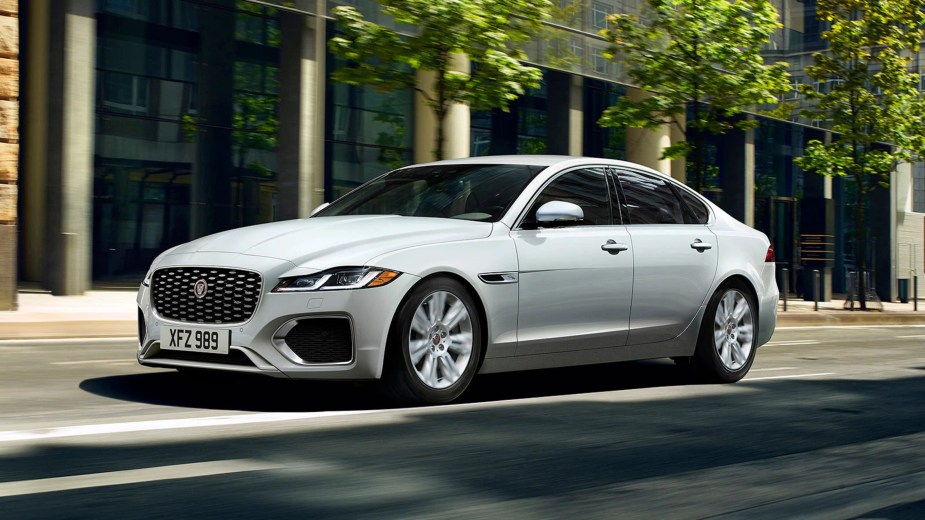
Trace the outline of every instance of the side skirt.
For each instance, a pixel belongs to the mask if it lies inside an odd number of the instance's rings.
[[[514,371],[542,369],[597,364],[649,359],[692,356],[695,352],[700,326],[705,309],[702,305],[694,321],[678,336],[663,342],[562,352],[493,358],[486,358],[479,372],[483,374]]]

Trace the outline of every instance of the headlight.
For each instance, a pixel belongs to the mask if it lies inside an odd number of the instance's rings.
[[[272,292],[299,292],[325,290],[352,289],[383,286],[389,283],[400,275],[400,272],[373,267],[344,267],[304,276],[282,278]]]

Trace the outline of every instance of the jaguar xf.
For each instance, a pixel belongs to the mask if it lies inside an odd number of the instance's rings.
[[[737,382],[750,370],[758,347],[769,340],[775,328],[778,294],[773,250],[764,234],[741,223],[683,184],[637,164],[604,159],[549,156],[499,156],[451,160],[401,168],[376,178],[304,218],[235,229],[200,238],[165,251],[155,259],[138,292],[139,340],[137,355],[140,364],[191,371],[214,370],[257,373],[288,378],[381,380],[383,388],[397,399],[427,403],[448,403],[461,395],[477,374],[667,357],[694,367],[703,377],[716,382]]]

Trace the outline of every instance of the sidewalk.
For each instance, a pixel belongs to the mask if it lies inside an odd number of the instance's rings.
[[[911,301],[905,304],[896,302],[882,302],[883,310],[865,312],[844,310],[844,297],[836,298],[833,294],[833,301],[819,302],[819,311],[814,311],[814,302],[792,299],[787,301],[787,311],[783,311],[783,302],[778,302],[778,327],[852,325],[925,325],[925,300],[919,299],[919,311],[914,311],[914,305]]]
[[[18,293],[19,311],[0,311],[0,340],[33,339],[117,337],[134,337],[137,333],[137,315],[134,290],[100,290],[88,292],[83,296],[56,297],[47,293],[33,292],[22,292]],[[920,301],[920,311],[914,312],[912,304],[884,302],[882,312],[843,311],[843,300],[836,299],[829,302],[820,302],[819,311],[813,311],[813,303],[800,300],[788,300],[788,310],[784,313],[782,302],[778,306],[778,327],[849,325],[925,325],[925,301]]]
[[[82,296],[53,296],[49,293],[35,292],[18,292],[19,309],[15,311],[0,311],[0,339],[75,338],[114,337],[133,337],[137,335],[137,306],[135,302],[137,292],[133,290],[102,290],[89,291]]]

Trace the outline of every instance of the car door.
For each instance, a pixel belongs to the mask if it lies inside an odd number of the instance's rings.
[[[515,244],[519,263],[518,356],[618,346],[625,345],[628,328],[633,279],[633,248],[626,227],[614,221],[612,202],[615,189],[609,189],[605,168],[582,168],[565,172],[552,180],[540,192],[511,234]],[[536,210],[549,201],[571,202],[582,208],[584,219],[576,223],[557,227],[540,227],[536,221]]]
[[[616,172],[622,191],[622,210],[633,245],[635,265],[630,329],[627,343],[633,345],[669,340],[683,332],[698,312],[712,286],[717,267],[718,251],[716,238],[707,225],[709,212],[705,205],[683,187],[675,186],[665,177],[628,168],[617,168]]]

